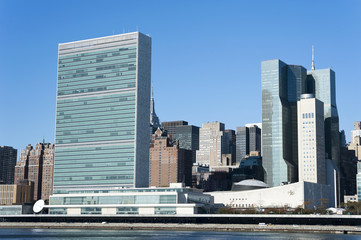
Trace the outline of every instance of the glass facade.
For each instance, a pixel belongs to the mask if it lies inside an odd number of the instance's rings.
[[[335,72],[330,69],[321,69],[317,70],[307,71],[308,76],[307,77],[310,86],[314,86],[311,93],[314,93],[316,98],[324,103],[325,137],[325,147],[328,158],[334,161],[338,169],[340,169],[340,155],[339,124],[339,120],[336,102]]]
[[[145,195],[113,196],[115,195],[109,196],[66,196],[68,197],[61,196],[51,198],[51,205],[90,205],[121,204],[172,204],[177,203],[177,195],[173,194],[174,195]]]
[[[298,155],[297,146],[298,142],[297,135],[297,102],[300,98],[301,94],[306,91],[307,83],[307,78],[306,69],[301,66],[292,65],[288,65],[279,60],[262,61],[262,140],[263,166],[265,170],[265,180],[269,186],[278,186],[285,182],[293,182],[297,181],[297,165]]]
[[[66,189],[121,186],[125,187],[148,186],[140,176],[146,180],[147,170],[148,141],[141,140],[149,136],[150,76],[150,51],[151,38],[139,33],[132,33],[63,44],[59,44],[56,120],[56,143],[54,173],[54,194],[60,193]]]
[[[241,163],[242,159],[248,154],[249,154],[249,128],[245,127],[237,127],[236,130],[236,161],[237,163]]]
[[[179,140],[179,148],[189,150],[193,151],[192,152],[192,162],[195,163],[196,161],[196,152],[199,148],[199,127],[191,125],[180,125],[182,126],[177,126],[175,129],[176,135],[176,139]]]

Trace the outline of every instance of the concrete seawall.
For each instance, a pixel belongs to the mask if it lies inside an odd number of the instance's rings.
[[[320,233],[352,234],[361,234],[361,227],[351,226],[324,226],[318,225],[314,226],[306,225],[293,225],[251,224],[177,224],[171,223],[167,224],[147,223],[90,223],[86,222],[82,223],[60,223],[38,222],[26,222],[21,224],[14,222],[0,222],[0,228],[30,228],[53,229],[91,229],[114,230],[162,230],[175,231],[173,230],[182,231],[228,231],[241,232],[239,231],[248,232],[297,232]]]

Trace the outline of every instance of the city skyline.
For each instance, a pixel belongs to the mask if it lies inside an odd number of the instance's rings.
[[[55,132],[55,112],[57,45],[61,43],[136,31],[138,30],[151,36],[154,42],[152,61],[152,78],[157,114],[161,121],[170,121],[183,120],[200,127],[202,123],[218,121],[225,123],[226,129],[233,129],[251,122],[261,122],[261,60],[280,59],[290,64],[299,64],[311,70],[311,46],[315,44],[315,62],[316,70],[331,67],[336,73],[336,97],[340,120],[340,130],[345,130],[349,142],[353,122],[361,120],[361,113],[348,108],[361,85],[357,78],[357,68],[361,51],[358,42],[360,36],[359,13],[361,4],[355,0],[340,4],[333,3],[326,6],[321,3],[302,2],[295,11],[294,4],[277,2],[269,3],[264,1],[248,4],[232,1],[220,4],[214,1],[207,4],[186,2],[184,4],[163,2],[163,7],[147,12],[152,3],[142,2],[139,12],[134,18],[128,13],[116,14],[115,7],[102,6],[91,0],[86,7],[79,3],[72,3],[72,9],[66,10],[66,6],[53,6],[40,1],[31,4],[24,1],[0,1],[0,51],[0,79],[1,83],[0,94],[1,108],[2,115],[0,119],[0,145],[11,146],[19,150],[25,148],[28,143],[35,144],[45,138],[46,142],[54,142]],[[84,22],[72,23],[67,20],[63,23],[58,23],[59,15],[65,11],[69,14],[70,18],[83,17]],[[102,10],[110,10],[110,14],[100,14],[99,23],[92,19],[92,14],[99,12],[98,8]],[[109,2],[119,7],[135,7],[139,2],[126,4],[114,2]],[[283,18],[290,19],[286,26],[276,25]],[[318,17],[310,18],[301,13],[307,13]],[[78,12],[83,7],[90,13]],[[52,26],[57,27],[57,31],[48,31]],[[306,36],[296,35],[300,32],[307,32]],[[248,89],[239,94],[236,89]],[[49,10],[42,14],[37,11]],[[42,107],[34,111],[35,106]],[[18,9],[19,3],[24,7]],[[299,13],[301,17],[293,17]],[[296,23],[297,27],[290,29]],[[219,11],[219,15],[213,15]]]

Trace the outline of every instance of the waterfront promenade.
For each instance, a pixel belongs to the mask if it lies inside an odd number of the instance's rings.
[[[206,214],[200,214],[198,215],[181,216],[161,215],[143,215],[139,216],[129,215],[122,216],[86,215],[75,215],[71,216],[67,215],[14,215],[10,216],[0,215],[0,228],[41,228],[60,229],[64,228],[81,229],[88,229],[151,230],[210,231],[243,231],[247,232],[258,231],[293,232],[335,233],[340,233],[344,234],[348,233],[361,234],[361,216],[349,215],[306,215],[256,214],[234,215],[222,214],[218,215]]]

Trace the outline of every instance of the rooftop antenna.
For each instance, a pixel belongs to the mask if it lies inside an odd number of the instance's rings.
[[[314,47],[312,44],[312,65],[311,69],[314,70],[315,70],[314,57]]]
[[[45,139],[43,135],[43,145],[45,143]]]
[[[154,94],[153,91],[153,83],[152,85],[152,89],[151,98],[153,99]]]

